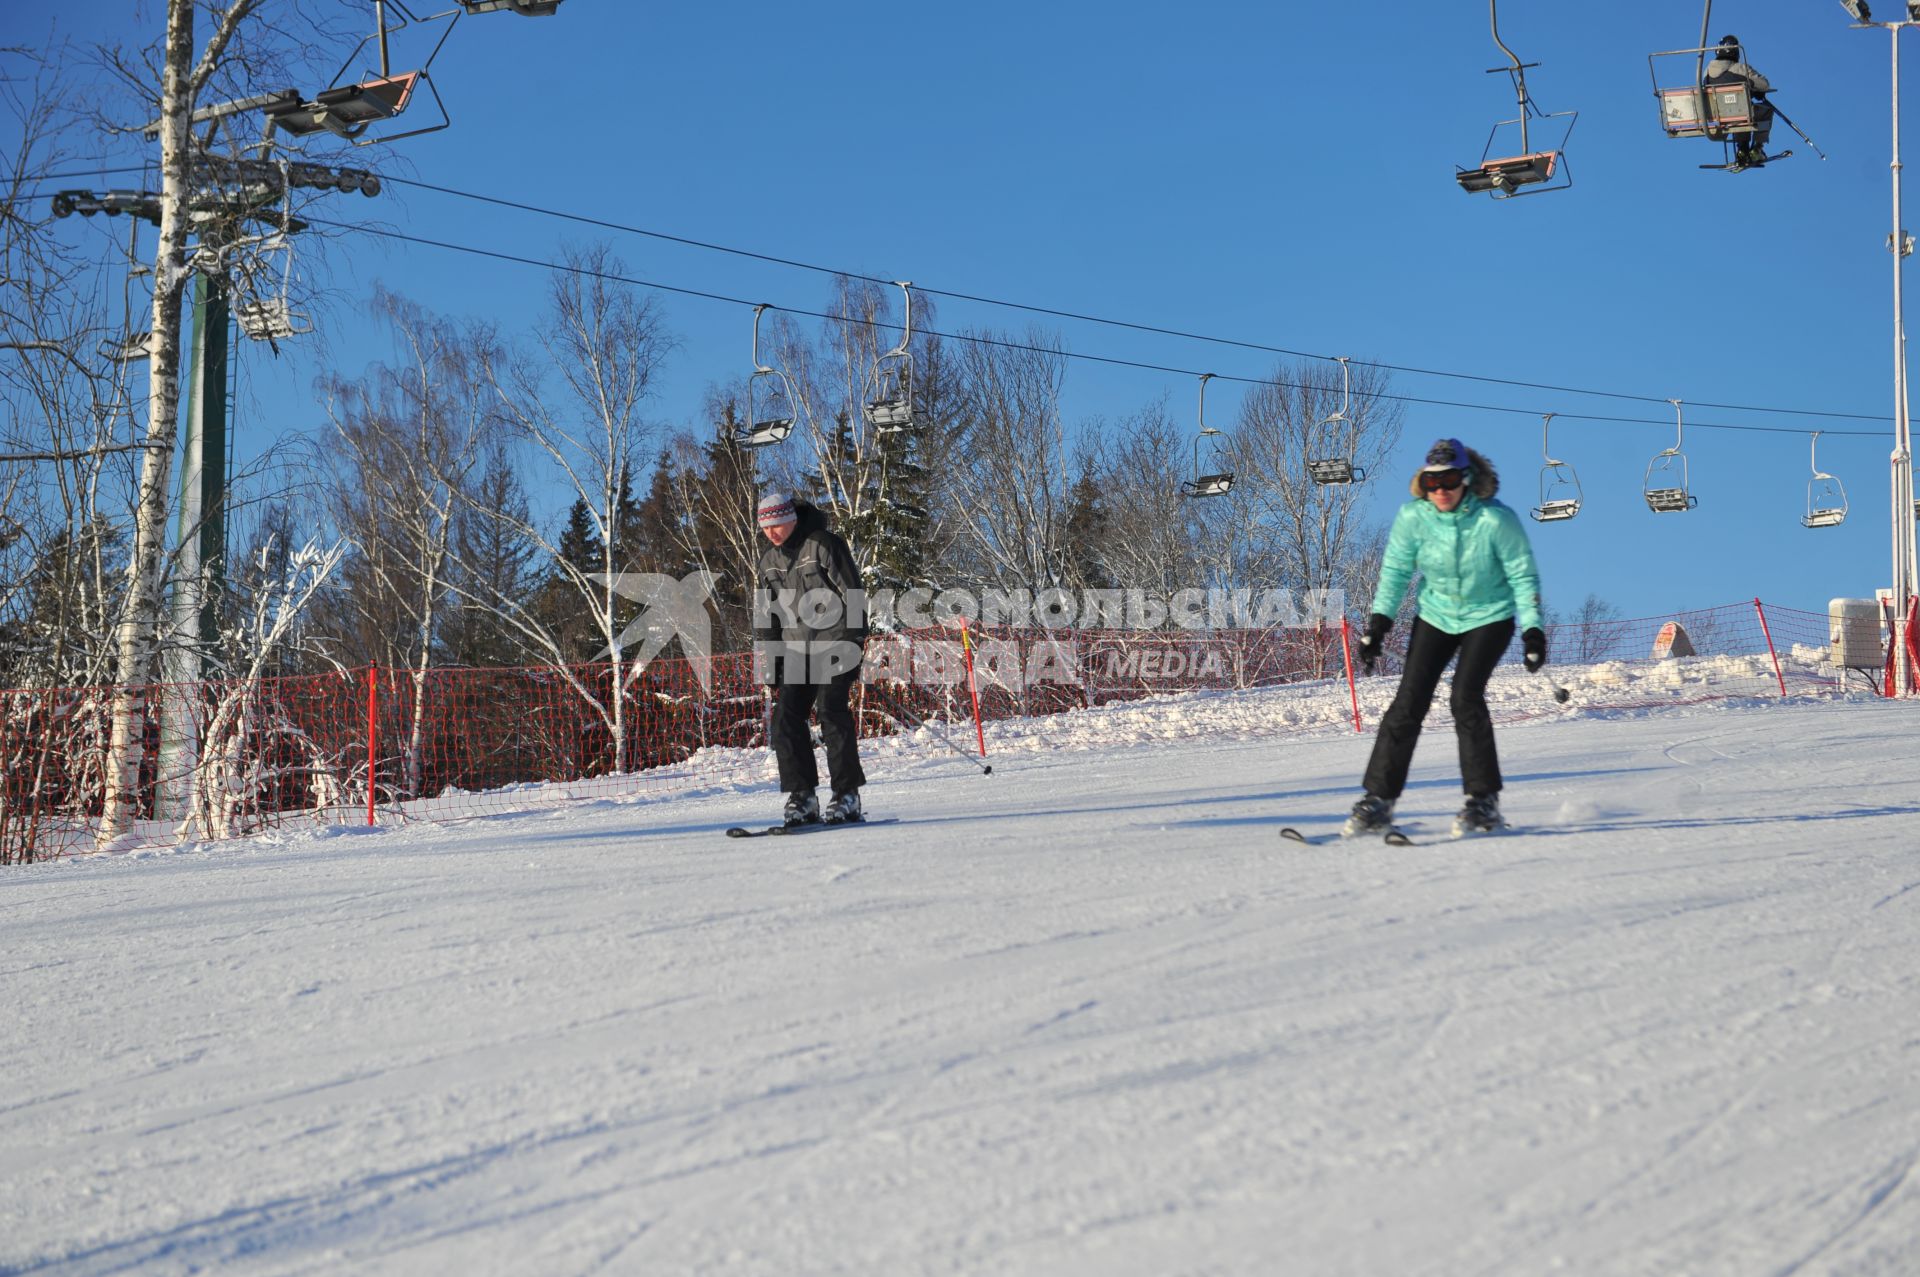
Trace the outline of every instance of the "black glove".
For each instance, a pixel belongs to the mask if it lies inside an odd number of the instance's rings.
[[[1539,627],[1531,627],[1522,633],[1523,663],[1529,672],[1538,672],[1547,663],[1547,641],[1544,633]]]
[[[1368,618],[1365,637],[1361,641],[1358,651],[1364,671],[1372,675],[1381,652],[1384,638],[1393,626],[1393,618],[1374,612]]]

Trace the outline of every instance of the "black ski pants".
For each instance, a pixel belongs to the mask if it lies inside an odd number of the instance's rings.
[[[1415,749],[1439,679],[1450,661],[1458,657],[1449,704],[1455,720],[1463,785],[1466,794],[1477,796],[1496,794],[1503,788],[1491,719],[1485,700],[1486,683],[1514,635],[1515,621],[1510,618],[1453,635],[1414,619],[1402,676],[1394,701],[1383,717],[1364,779],[1367,794],[1396,800],[1403,792]]]
[[[784,793],[811,792],[818,786],[819,775],[808,723],[809,712],[817,712],[834,794],[845,793],[865,785],[866,779],[859,760],[857,729],[850,705],[851,686],[859,677],[858,665],[823,682],[778,683],[774,688],[775,697],[770,731],[779,771],[781,789]]]

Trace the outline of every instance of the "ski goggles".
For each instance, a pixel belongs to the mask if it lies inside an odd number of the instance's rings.
[[[1459,489],[1465,481],[1465,471],[1455,468],[1436,471],[1423,471],[1419,476],[1419,485],[1424,492],[1432,492],[1438,490],[1451,491]]]

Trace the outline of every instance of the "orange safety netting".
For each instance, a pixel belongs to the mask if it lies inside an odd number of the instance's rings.
[[[364,670],[239,682],[156,685],[134,690],[134,714],[143,727],[131,827],[115,848],[243,836],[282,826],[463,818],[582,798],[670,790],[704,783],[703,747],[765,747],[765,701],[748,654],[716,657],[706,688],[688,660],[654,660],[616,689],[608,665]],[[878,636],[870,642],[856,703],[862,736],[882,736],[936,719],[956,742],[992,744],[971,722],[1050,714],[1169,693],[1294,685],[1360,715],[1359,698],[1350,688],[1340,626],[1310,628],[1120,631],[970,628]],[[1578,675],[1580,710],[1726,698],[1878,694],[1877,671],[1851,673],[1833,666],[1827,616],[1760,606],[1754,602],[1656,618],[1552,626],[1550,674]],[[0,864],[95,848],[104,795],[111,688],[0,691]],[[1669,625],[1678,625],[1693,653],[1664,663],[1652,655]],[[1548,712],[1535,705],[1495,707],[1507,721]],[[1382,673],[1393,674],[1399,629],[1390,639]]]

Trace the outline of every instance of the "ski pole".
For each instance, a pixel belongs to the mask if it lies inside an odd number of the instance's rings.
[[[1827,158],[1817,145],[1810,137],[1801,130],[1785,113],[1776,106],[1773,109],[1776,116],[1805,141],[1823,161]]]
[[[954,743],[949,734],[935,724],[931,717],[916,718],[902,705],[900,717],[907,718],[914,726],[931,728],[941,743],[952,752],[981,769],[984,774],[992,775],[992,766],[983,762]]]
[[[1570,693],[1568,689],[1560,685],[1551,675],[1547,674],[1544,665],[1537,673],[1542,675],[1553,689],[1554,698],[1556,702],[1564,704],[1570,700]]]

